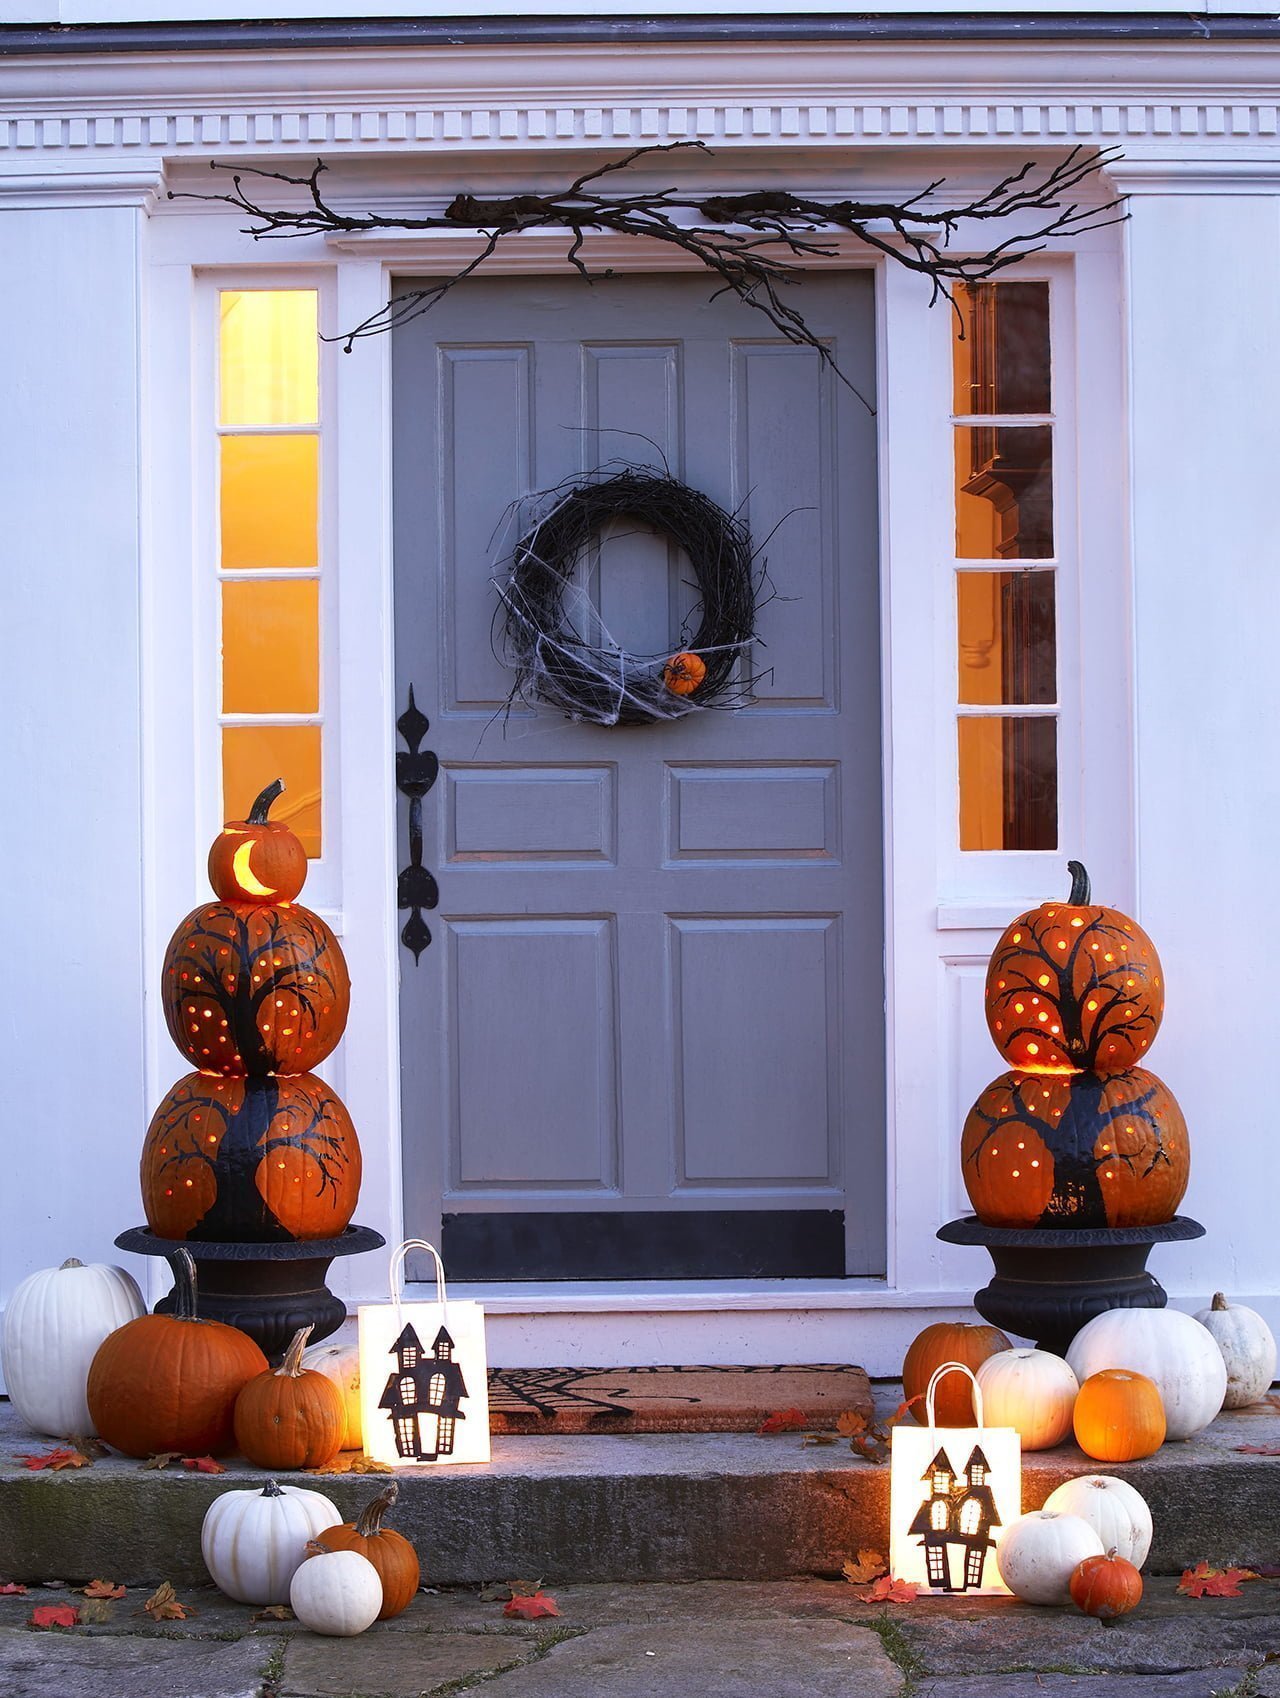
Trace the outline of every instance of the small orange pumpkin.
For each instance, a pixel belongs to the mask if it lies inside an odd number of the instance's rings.
[[[290,902],[300,893],[307,875],[307,855],[301,840],[286,824],[268,819],[270,807],[286,787],[279,778],[257,796],[246,819],[228,822],[210,848],[207,873],[216,895],[223,901],[257,903]]]
[[[681,696],[691,696],[704,681],[707,669],[704,660],[697,654],[690,651],[681,651],[670,657],[663,667],[663,682],[671,692]]]
[[[1117,1072],[1142,1062],[1164,1015],[1164,981],[1157,949],[1142,928],[1118,910],[1090,903],[1089,877],[1081,862],[1068,863],[1073,882],[1067,902],[1047,902],[1021,915],[1003,934],[992,956],[986,980],[985,1007],[992,1040],[1013,1066],[1030,1070]]]
[[[1138,1606],[1143,1594],[1143,1584],[1140,1572],[1128,1559],[1120,1557],[1113,1548],[1105,1554],[1087,1557],[1078,1564],[1070,1577],[1069,1588],[1072,1600],[1085,1614],[1106,1620],[1128,1613]]]
[[[1159,1449],[1166,1436],[1166,1417],[1159,1389],[1149,1377],[1128,1369],[1107,1369],[1089,1376],[1080,1387],[1073,1411],[1073,1426],[1077,1443],[1087,1456],[1106,1462],[1125,1462],[1149,1456]]]
[[[302,1367],[302,1354],[313,1328],[307,1325],[295,1334],[278,1369],[268,1369],[248,1382],[237,1397],[234,1410],[234,1432],[237,1445],[250,1462],[267,1469],[278,1470],[324,1467],[338,1454],[345,1430],[345,1414],[341,1395],[326,1375]]]
[[[144,1457],[169,1451],[189,1455],[218,1454],[232,1449],[234,1407],[242,1388],[268,1365],[257,1343],[234,1327],[197,1317],[194,1265],[190,1252],[182,1249],[167,1257],[175,1276],[174,1313],[144,1315],[111,1332],[96,1352],[88,1374],[87,1400],[95,1431],[111,1446],[131,1456]]]
[[[957,1362],[976,1370],[980,1364],[995,1354],[1013,1349],[1011,1342],[998,1328],[986,1325],[940,1322],[925,1328],[910,1345],[905,1358],[902,1373],[904,1396],[908,1400],[918,1397],[911,1410],[914,1419],[921,1424],[928,1422],[923,1396],[934,1371],[944,1363]],[[966,1376],[951,1374],[940,1380],[935,1392],[936,1424],[946,1427],[970,1426],[975,1420],[971,1385]]]
[[[384,1516],[397,1500],[399,1486],[392,1480],[364,1509],[355,1523],[344,1523],[317,1534],[317,1542],[331,1550],[354,1550],[368,1559],[377,1571],[383,1585],[383,1604],[377,1619],[389,1619],[401,1613],[413,1599],[421,1580],[419,1560],[412,1544],[398,1532],[381,1526]]]

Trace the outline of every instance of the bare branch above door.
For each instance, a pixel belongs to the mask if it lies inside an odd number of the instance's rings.
[[[581,175],[561,191],[485,199],[461,190],[442,211],[419,216],[338,210],[322,194],[323,159],[306,176],[213,163],[212,169],[232,172],[233,190],[222,195],[171,191],[169,196],[227,203],[253,220],[244,230],[255,239],[386,231],[474,230],[484,240],[476,253],[451,274],[423,289],[406,292],[338,338],[348,353],[359,338],[388,331],[428,310],[461,281],[481,270],[505,239],[536,229],[565,232],[565,262],[591,283],[611,273],[592,270],[582,254],[588,233],[605,230],[664,243],[693,257],[746,305],[760,311],[788,341],[811,347],[834,366],[832,353],[780,291],[801,278],[805,261],[831,255],[830,234],[846,230],[887,258],[931,280],[931,305],[944,298],[954,306],[953,286],[987,280],[1048,245],[1125,219],[1122,197],[1099,204],[1070,198],[1120,156],[1118,149],[1074,149],[1052,167],[1027,162],[963,204],[948,204],[942,177],[901,201],[821,200],[774,188],[712,197],[679,187],[600,193],[602,181],[658,154],[708,150],[697,141],[645,146]],[[245,185],[248,178],[280,184],[279,204],[267,204]],[[1019,222],[984,250],[985,226],[1013,218]]]

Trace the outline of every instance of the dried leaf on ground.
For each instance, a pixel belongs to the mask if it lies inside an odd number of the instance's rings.
[[[192,1607],[183,1603],[179,1600],[171,1583],[165,1580],[145,1602],[143,1607],[153,1620],[185,1619],[197,1613]]]
[[[1203,1560],[1194,1567],[1184,1570],[1178,1585],[1179,1594],[1198,1599],[1205,1596],[1222,1597],[1241,1595],[1241,1583],[1259,1578],[1255,1571],[1240,1567],[1216,1568]]]
[[[844,1577],[850,1584],[857,1585],[867,1584],[887,1574],[887,1561],[883,1553],[869,1549],[859,1549],[856,1559],[845,1560],[842,1570]]]
[[[77,1608],[66,1605],[45,1605],[34,1608],[28,1622],[29,1626],[40,1629],[55,1628],[73,1628],[79,1624],[80,1616]]]
[[[505,1604],[503,1612],[504,1616],[529,1620],[551,1616],[559,1616],[561,1613],[554,1599],[540,1590],[530,1595],[516,1594]]]
[[[294,1613],[288,1606],[281,1604],[273,1604],[251,1614],[250,1622],[269,1621],[286,1621],[294,1619]]]
[[[110,1453],[108,1446],[100,1439],[95,1436],[81,1436],[73,1435],[68,1438],[68,1446],[82,1453],[92,1461],[108,1457]]]
[[[867,1601],[875,1603],[882,1602],[907,1604],[915,1601],[919,1589],[916,1583],[893,1578],[887,1574],[875,1581],[866,1594]]]
[[[23,1454],[20,1459],[28,1470],[36,1471],[46,1469],[57,1471],[69,1468],[81,1468],[93,1465],[93,1458],[81,1451],[69,1446],[63,1446],[42,1454]]]
[[[1249,1454],[1272,1456],[1280,1456],[1280,1444],[1274,1445],[1254,1445],[1245,1444],[1234,1447],[1237,1452]]]
[[[139,1465],[142,1470],[162,1470],[181,1459],[181,1453],[175,1451],[154,1454]]]
[[[483,1587],[478,1595],[481,1602],[508,1601],[512,1598],[513,1594],[510,1586],[504,1583],[493,1583]]]
[[[0,1583],[0,1596],[9,1595],[25,1596],[29,1590],[25,1585],[15,1582]]]
[[[836,1435],[828,1432],[811,1432],[806,1432],[802,1441],[802,1447],[832,1446],[837,1442]]]
[[[113,1613],[110,1602],[102,1598],[87,1598],[85,1603],[78,1607],[81,1625],[103,1625],[112,1619]]]
[[[108,1580],[96,1578],[80,1589],[86,1598],[97,1599],[116,1599],[123,1598],[126,1593],[126,1587],[122,1584],[117,1584]]]
[[[226,1467],[209,1455],[197,1457],[183,1457],[182,1462],[183,1469],[209,1474],[220,1474],[226,1472]]]
[[[792,1431],[803,1430],[809,1423],[803,1410],[793,1407],[784,1410],[776,1411],[767,1416],[757,1430],[759,1435],[768,1435]]]
[[[887,1440],[874,1429],[870,1432],[853,1434],[850,1440],[850,1449],[875,1465],[882,1465],[888,1461],[889,1455]]]
[[[865,1431],[868,1424],[867,1416],[861,1411],[852,1410],[842,1412],[837,1416],[836,1430],[840,1435],[849,1436]]]
[[[390,1474],[394,1472],[392,1466],[357,1452],[342,1452],[326,1465],[304,1471],[317,1476],[355,1474]]]
[[[899,1404],[893,1414],[884,1421],[883,1426],[887,1428],[891,1428],[905,1419],[915,1405],[921,1402],[924,1394],[919,1393]]]
[[[543,1583],[542,1579],[534,1580],[524,1580],[516,1579],[508,1582],[507,1586],[512,1597],[530,1597],[541,1594]]]

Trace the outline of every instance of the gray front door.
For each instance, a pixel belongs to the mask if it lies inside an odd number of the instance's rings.
[[[422,801],[423,862],[439,884],[426,948],[400,951],[406,1231],[439,1242],[455,1279],[864,1276],[884,1273],[883,907],[875,435],[868,409],[813,352],[790,345],[701,276],[626,276],[590,287],[575,277],[470,281],[396,333],[393,359],[397,698],[404,707],[411,683],[440,776]],[[746,517],[776,593],[759,614],[761,679],[750,707],[623,729],[573,723],[551,709],[503,711],[512,680],[493,651],[494,576],[513,539],[503,520],[514,498],[614,461],[660,466]],[[628,525],[603,540],[592,580],[606,626],[627,650],[674,648],[691,601],[687,563],[666,540]],[[808,279],[795,294],[862,395],[874,394],[871,274],[847,272]]]

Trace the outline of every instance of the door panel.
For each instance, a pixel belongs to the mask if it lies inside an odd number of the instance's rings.
[[[431,946],[400,958],[406,1230],[443,1242],[455,1277],[642,1277],[883,1272],[883,914],[874,420],[815,353],[774,339],[735,301],[710,302],[705,278],[627,276],[590,288],[571,278],[472,281],[396,333],[394,355],[397,694],[413,686],[442,775],[423,803],[427,864],[440,882]],[[494,583],[516,535],[515,499],[609,462],[667,469],[746,518],[774,592],[760,611],[752,704],[653,726],[600,728],[507,700],[511,677],[493,654]],[[579,563],[579,581],[619,643],[633,652],[672,652],[697,599],[688,562],[670,539],[622,521]],[[871,275],[854,272],[806,280],[803,309],[863,393],[874,392]]]

